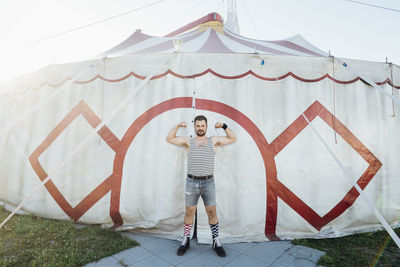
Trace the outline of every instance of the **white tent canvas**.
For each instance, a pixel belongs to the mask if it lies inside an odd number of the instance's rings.
[[[53,219],[69,219],[88,224],[98,224],[119,229],[133,229],[175,239],[181,237],[184,211],[184,188],[187,156],[185,149],[167,143],[165,139],[171,127],[182,120],[190,125],[195,115],[204,114],[209,118],[208,135],[224,135],[223,131],[212,128],[216,121],[225,121],[237,136],[237,143],[217,149],[215,169],[217,200],[222,242],[278,240],[305,237],[319,238],[339,236],[382,228],[379,221],[313,131],[317,132],[393,228],[399,224],[400,204],[399,138],[400,134],[399,105],[300,36],[278,41],[252,40],[225,30],[218,14],[211,14],[188,27],[170,37],[152,37],[137,31],[125,41],[96,58],[85,61],[49,66],[12,82],[0,89],[0,130],[1,138],[0,200],[3,206],[15,207],[30,194],[41,181],[50,178],[23,206],[23,211]],[[346,63],[370,78],[395,99],[399,99],[400,69],[397,65],[345,59]],[[200,199],[197,220],[197,234],[200,242],[211,242],[207,217]],[[193,135],[192,127],[179,131],[178,135]]]

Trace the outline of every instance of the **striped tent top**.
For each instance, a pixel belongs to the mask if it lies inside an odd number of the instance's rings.
[[[222,17],[217,13],[211,13],[206,16],[195,21],[165,36],[153,36],[145,34],[138,30],[131,35],[127,39],[99,55],[103,57],[115,57],[124,55],[143,54],[155,54],[170,53],[176,51],[184,53],[247,53],[251,54],[258,53],[262,54],[281,55],[314,56],[323,57],[329,54],[319,49],[310,43],[300,35],[296,35],[290,38],[282,40],[257,40],[246,37],[230,31],[225,27],[222,21]]]

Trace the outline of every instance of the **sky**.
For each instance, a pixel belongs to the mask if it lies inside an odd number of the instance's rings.
[[[150,35],[163,36],[211,12],[218,12],[226,21],[226,0],[107,0],[34,0],[0,0],[0,49],[2,53],[0,61],[0,83],[4,82],[24,73],[33,71],[48,65],[87,59],[107,50],[129,37],[137,28]],[[320,49],[338,57],[384,62],[387,60],[400,66],[400,12],[393,11],[367,6],[344,0],[236,0],[237,13],[241,35],[255,39],[270,40],[280,40],[299,34]],[[361,2],[400,10],[400,0],[357,0]],[[52,38],[43,39],[132,10],[137,9],[155,2],[154,5],[78,30]]]

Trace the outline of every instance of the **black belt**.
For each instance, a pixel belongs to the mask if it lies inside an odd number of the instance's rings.
[[[190,174],[186,175],[190,178],[192,178],[198,180],[207,180],[213,178],[213,174],[204,176],[195,176],[193,175]]]

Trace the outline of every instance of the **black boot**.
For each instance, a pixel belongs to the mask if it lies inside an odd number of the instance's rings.
[[[190,238],[188,237],[184,237],[184,239],[181,245],[178,249],[177,251],[177,255],[180,256],[184,255],[187,250],[189,249],[190,245]]]
[[[212,245],[214,250],[215,250],[218,256],[222,257],[226,257],[226,253],[221,244],[218,238],[214,238],[216,239],[213,239],[213,245]]]

